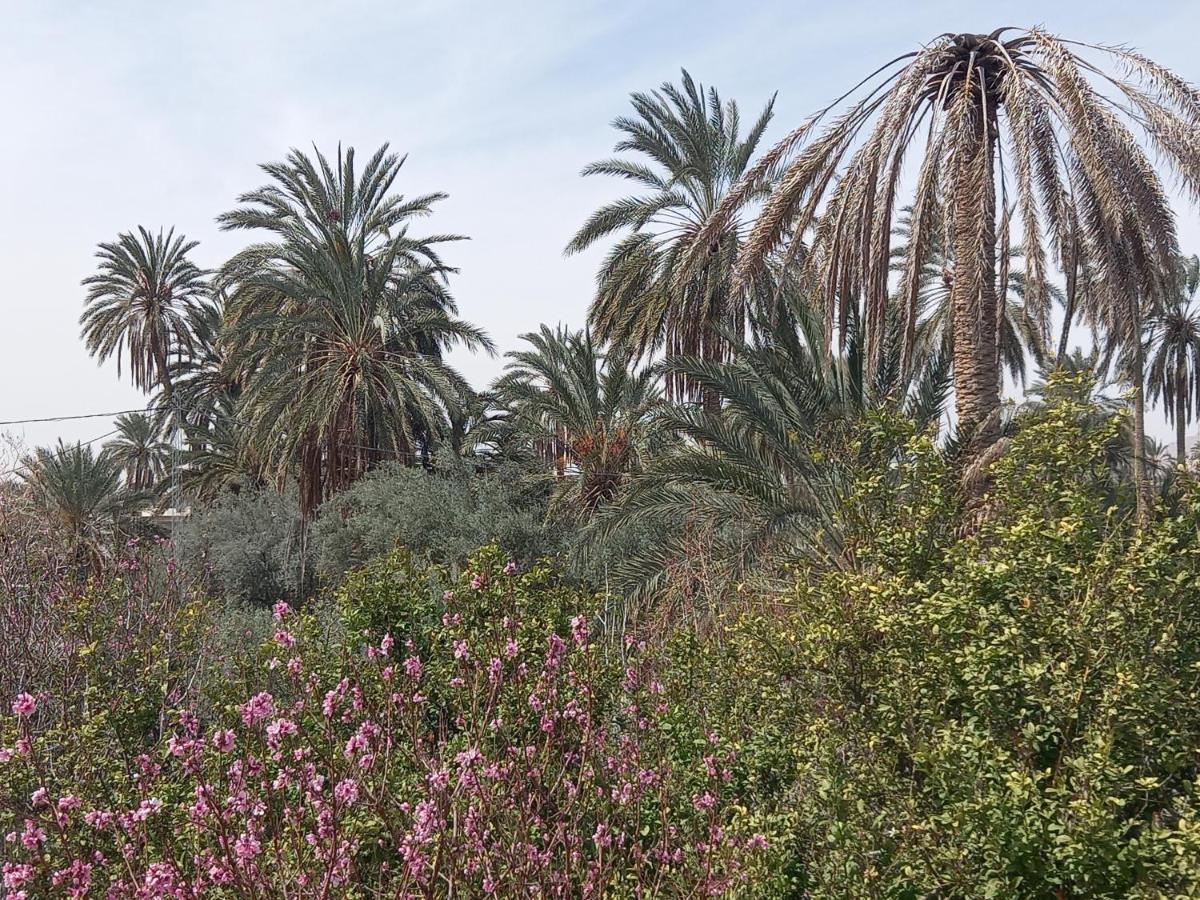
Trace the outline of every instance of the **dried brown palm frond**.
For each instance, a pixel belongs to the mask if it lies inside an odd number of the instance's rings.
[[[921,274],[938,244],[952,251],[956,405],[960,426],[990,441],[987,425],[999,402],[998,341],[1003,294],[996,285],[1010,247],[1020,244],[1025,257],[1028,315],[1044,332],[1049,320],[1048,272],[1053,264],[1068,272],[1068,303],[1074,303],[1075,275],[1087,271],[1093,317],[1120,340],[1135,343],[1140,330],[1139,300],[1163,279],[1177,253],[1174,218],[1164,185],[1145,148],[1152,149],[1191,199],[1200,201],[1200,93],[1182,78],[1130,49],[1068,42],[1038,29],[1001,29],[989,34],[946,34],[882,67],[779,143],[729,192],[686,250],[680,280],[703,264],[705,249],[761,183],[762,171],[776,170],[773,188],[739,255],[734,280],[742,288],[801,236],[814,242],[802,265],[824,306],[830,325],[844,326],[853,306],[862,303],[872,359],[879,359],[883,319],[894,287],[901,316],[904,364],[910,363],[916,333]],[[913,207],[908,253],[891,285],[888,276],[893,226],[903,206]],[[902,170],[917,158],[915,187],[903,191]]]

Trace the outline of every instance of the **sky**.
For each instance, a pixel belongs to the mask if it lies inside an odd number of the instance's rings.
[[[110,364],[98,366],[79,341],[80,281],[94,271],[94,246],[138,225],[175,228],[200,242],[194,257],[201,267],[216,267],[247,238],[218,231],[213,219],[234,206],[238,194],[266,182],[258,164],[282,159],[291,147],[335,150],[338,142],[367,154],[384,142],[409,156],[397,184],[403,193],[447,192],[427,227],[471,237],[446,250],[447,261],[460,269],[450,285],[464,317],[488,330],[502,353],[542,322],[582,326],[603,247],[565,258],[562,248],[591,209],[622,194],[622,183],[578,175],[586,163],[610,155],[615,138],[610,121],[628,110],[628,95],[677,78],[681,67],[738,102],[747,120],[777,91],[776,113],[766,146],[879,65],[945,31],[990,31],[1002,25],[1038,26],[1084,41],[1131,44],[1194,82],[1200,82],[1200,59],[1194,50],[1200,11],[1195,2],[852,2],[828,3],[584,0],[509,3],[399,0],[173,2],[0,1],[0,211],[0,421],[131,409],[146,402]],[[24,447],[95,438],[112,428],[108,418],[0,427]],[[504,361],[462,353],[452,360],[477,387],[488,384]],[[1179,231],[1185,252],[1200,252],[1200,221],[1195,210],[1181,205]],[[1172,434],[1157,415],[1151,425],[1160,439]]]

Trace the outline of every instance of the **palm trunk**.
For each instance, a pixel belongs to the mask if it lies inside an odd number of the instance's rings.
[[[1136,516],[1139,527],[1144,527],[1149,523],[1151,502],[1149,484],[1146,473],[1145,448],[1145,422],[1144,365],[1140,311],[1140,298],[1135,298],[1133,314],[1133,340],[1134,420],[1133,473],[1136,501]]]
[[[1061,330],[1056,359],[1056,368],[1061,367],[1068,351],[1068,341],[1076,306],[1077,284],[1077,261],[1075,252],[1073,247],[1069,257],[1069,263],[1066,269],[1066,282],[1064,312],[1064,319]]]
[[[957,414],[960,432],[968,436],[973,456],[993,443],[998,434],[999,381],[996,348],[996,200],[994,186],[994,126],[985,130],[981,123],[975,134],[976,141],[963,145],[953,203],[955,277],[951,286],[954,344],[954,376]],[[987,178],[983,186],[971,175],[986,166]]]
[[[1187,459],[1186,431],[1187,395],[1187,375],[1184,361],[1182,357],[1177,364],[1176,373],[1175,421],[1176,433],[1176,465],[1180,467],[1186,467]]]

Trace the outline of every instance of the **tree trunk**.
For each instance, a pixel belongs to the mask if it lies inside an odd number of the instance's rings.
[[[951,288],[954,344],[953,361],[956,403],[959,432],[969,437],[970,454],[974,456],[992,444],[998,435],[999,381],[996,348],[997,291],[996,284],[996,201],[994,185],[994,122],[985,130],[981,121],[971,142],[964,142],[952,203],[955,274]],[[987,177],[982,190],[978,179],[971,176],[982,165],[986,167]]]
[[[1182,356],[1176,368],[1175,386],[1176,390],[1175,405],[1176,449],[1176,466],[1186,467],[1187,461],[1186,428],[1187,398],[1187,374]]]
[[[1134,420],[1133,473],[1136,501],[1136,516],[1139,527],[1144,527],[1149,523],[1151,502],[1149,484],[1146,474],[1145,447],[1145,426],[1144,361],[1141,329],[1140,298],[1135,298],[1133,314],[1133,340]]]
[[[1056,359],[1056,368],[1061,367],[1068,351],[1068,342],[1073,318],[1075,313],[1078,282],[1077,273],[1077,256],[1073,247],[1069,257],[1069,263],[1066,268],[1066,278],[1064,312],[1064,319],[1061,330]]]

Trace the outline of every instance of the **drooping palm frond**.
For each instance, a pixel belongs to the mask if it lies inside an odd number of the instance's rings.
[[[743,297],[730,291],[731,276],[744,229],[736,215],[730,216],[719,233],[710,234],[702,265],[681,284],[677,279],[682,251],[721,203],[729,189],[744,176],[774,111],[771,99],[743,137],[737,103],[723,102],[715,88],[706,90],[684,70],[680,86],[665,82],[656,92],[632,94],[633,115],[616,118],[614,126],[622,135],[615,151],[636,155],[600,161],[585,168],[583,174],[616,177],[636,184],[645,192],[604,205],[588,218],[567,246],[567,253],[579,252],[607,237],[620,234],[597,275],[597,292],[590,311],[590,325],[598,340],[619,346],[635,359],[659,350],[669,357],[685,355],[716,361],[728,361],[732,348],[724,334],[742,335],[750,309]],[[666,386],[671,397],[694,399],[695,389],[681,373],[669,373]],[[772,293],[766,285],[751,299],[769,303]],[[750,191],[749,203],[763,191]]]
[[[285,162],[263,165],[273,183],[241,196],[240,207],[218,218],[222,228],[267,231],[271,240],[251,246],[231,259],[221,271],[221,286],[229,297],[224,319],[228,370],[243,387],[237,411],[249,430],[255,453],[278,480],[297,477],[304,514],[310,515],[324,498],[343,488],[380,460],[416,461],[421,447],[448,430],[447,411],[458,406],[469,387],[443,359],[444,350],[458,344],[491,352],[491,343],[483,332],[458,318],[444,281],[451,270],[441,261],[436,246],[457,236],[412,237],[408,230],[412,218],[428,215],[440,193],[409,199],[391,192],[404,160],[383,146],[358,171],[353,149],[338,153],[335,165],[318,151],[313,158],[294,150]]]
[[[154,235],[140,225],[137,234],[121,233],[115,242],[98,245],[99,272],[82,281],[88,292],[80,322],[84,343],[100,363],[115,355],[119,374],[126,361],[134,385],[147,392],[158,386],[170,392],[172,358],[186,357],[192,352],[194,343],[188,311],[208,292],[204,274],[187,256],[198,244],[174,233],[174,229]]]
[[[1141,343],[1131,300],[1161,280],[1176,252],[1174,218],[1158,172],[1142,145],[1148,145],[1193,200],[1200,198],[1200,93],[1178,76],[1129,49],[1072,43],[1036,29],[1002,29],[990,34],[946,34],[886,64],[783,140],[725,197],[707,224],[694,233],[683,274],[702,269],[711,243],[733,223],[748,198],[760,191],[763,167],[779,167],[780,175],[739,257],[737,281],[746,287],[782,245],[815,231],[806,269],[834,326],[843,329],[852,306],[862,301],[868,330],[878,340],[891,298],[889,278],[894,223],[901,206],[912,205],[909,251],[898,281],[905,365],[916,344],[922,277],[940,229],[956,263],[949,305],[953,313],[955,394],[959,423],[966,432],[979,428],[982,443],[999,404],[998,353],[1003,295],[996,287],[1011,245],[1022,245],[1026,271],[1025,308],[1040,334],[1048,322],[1048,271],[1053,262],[1074,272],[1085,266],[1092,280],[1089,292],[1104,310],[1104,326],[1127,342]],[[912,195],[903,190],[901,172],[914,156],[917,160]],[[877,361],[883,348],[874,342],[867,357]]]

